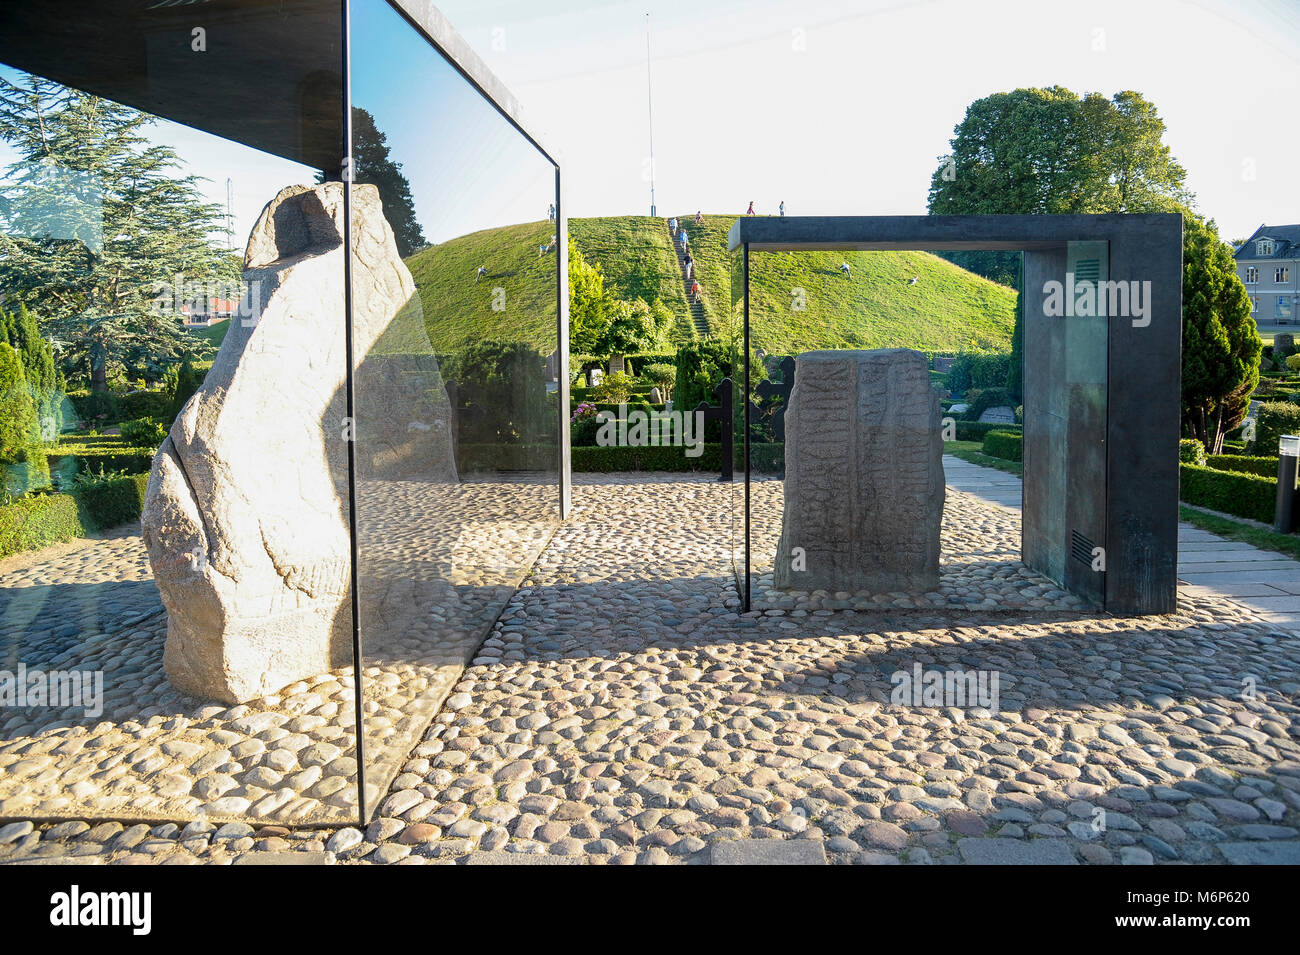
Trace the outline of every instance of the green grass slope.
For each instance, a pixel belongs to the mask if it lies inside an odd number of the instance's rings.
[[[1009,350],[1014,320],[1015,292],[925,252],[870,252],[810,251],[753,253],[750,260],[751,304],[751,332],[754,345],[777,355],[818,348],[851,347],[860,348],[909,347],[927,351],[955,351],[969,348]],[[730,306],[730,260],[726,239],[736,216],[704,216],[702,225],[694,225],[693,214],[685,222],[702,287],[706,315],[714,331]],[[795,289],[802,289],[803,310],[795,310]],[[846,278],[839,268],[844,261],[850,264],[852,278]]]
[[[436,352],[447,352],[484,339],[527,342],[547,354],[555,347],[556,298],[555,289],[557,256],[553,252],[539,257],[538,246],[548,243],[556,225],[546,220],[479,231],[422,250],[405,259],[417,286],[430,341]],[[482,265],[488,269],[484,278],[476,282],[477,269]],[[496,287],[505,290],[502,298],[493,293]]]
[[[605,286],[622,299],[640,298],[651,304],[658,297],[677,315],[687,312],[686,292],[664,219],[638,216],[570,219],[570,240],[591,265],[600,265],[605,278]]]
[[[755,254],[751,259],[751,314],[754,345],[779,354],[818,348],[853,347],[909,347],[922,350],[1009,349],[1014,317],[1015,292],[925,252],[808,252]],[[537,246],[550,240],[554,224],[544,221],[481,231],[420,251],[406,260],[416,280],[429,336],[435,350],[442,353],[485,338],[525,341],[546,352],[553,346],[555,256],[538,257]],[[630,216],[570,220],[570,239],[590,263],[601,265],[607,288],[622,298],[662,299],[676,315],[689,311],[675,248],[662,219]],[[726,238],[735,216],[705,216],[702,225],[695,225],[693,213],[683,218],[702,287],[705,319],[716,334],[731,310],[731,265]],[[505,288],[505,310],[493,311],[493,288]],[[487,278],[475,283],[475,273],[480,263],[488,268]],[[803,310],[795,310],[795,289],[802,289]],[[839,269],[846,260],[853,276],[846,279]]]

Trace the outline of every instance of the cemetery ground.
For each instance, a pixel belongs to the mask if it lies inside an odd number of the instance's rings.
[[[84,800],[130,793],[122,781],[228,777],[232,787],[218,794],[277,811],[276,789],[346,771],[347,741],[322,727],[347,723],[348,673],[334,673],[243,709],[212,706],[164,692],[156,602],[138,535],[127,532],[27,555],[8,572],[14,591],[97,581],[96,600],[121,618],[100,628],[130,661],[145,692],[132,721],[0,735],[0,813],[0,862],[73,857],[86,862],[188,864],[276,861],[425,864],[544,859],[601,864],[703,863],[767,849],[766,858],[876,864],[1023,862],[1085,864],[1300,862],[1300,682],[1297,635],[1231,596],[1207,573],[1202,586],[1182,588],[1176,614],[1126,619],[1076,609],[1036,579],[1025,581],[1016,610],[985,605],[987,594],[1002,594],[1019,550],[1018,480],[947,456],[944,583],[970,589],[968,606],[883,606],[881,600],[830,594],[741,614],[729,563],[734,488],[706,476],[663,474],[575,475],[575,512],[547,544],[428,726],[397,766],[373,822],[363,829],[286,820],[267,825],[191,815],[169,823],[63,809],[15,811],[19,791],[66,791],[75,777]],[[895,672],[996,671],[1000,680],[997,706],[919,706],[893,700]],[[1196,531],[1180,550],[1185,571],[1192,553],[1252,556],[1251,549]],[[976,574],[953,559],[977,547]],[[1274,570],[1300,581],[1300,564]],[[165,739],[184,722],[186,738]]]

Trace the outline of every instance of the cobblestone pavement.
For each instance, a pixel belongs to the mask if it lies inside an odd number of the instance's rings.
[[[1300,637],[1279,631],[1232,602],[1197,596],[1164,617],[1120,618],[1049,609],[766,610],[740,616],[729,561],[730,490],[709,479],[607,475],[575,478],[576,515],[557,532],[398,774],[373,823],[363,830],[192,824],[155,827],[74,821],[36,826],[20,821],[0,828],[0,861],[71,853],[109,862],[226,863],[257,853],[299,851],[301,859],[414,864],[461,861],[490,850],[618,864],[708,862],[712,845],[732,839],[818,840],[832,863],[1074,862],[1104,863],[1300,861]],[[944,707],[892,703],[893,674],[992,670],[998,677],[996,704]]]

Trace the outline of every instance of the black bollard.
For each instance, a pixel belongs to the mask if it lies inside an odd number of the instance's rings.
[[[1300,437],[1292,435],[1282,435],[1279,440],[1278,486],[1276,500],[1274,530],[1280,533],[1291,533],[1295,528],[1295,494],[1297,474],[1297,464],[1300,459]]]

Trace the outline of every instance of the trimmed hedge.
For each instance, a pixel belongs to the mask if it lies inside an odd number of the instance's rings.
[[[1277,488],[1277,481],[1252,474],[1238,473],[1180,463],[1180,499],[1187,503],[1238,516],[1271,524],[1274,519]]]
[[[585,387],[575,387],[570,388],[570,394],[571,406],[585,400],[593,400],[592,395],[596,389]],[[642,399],[646,401],[654,385],[638,385],[631,389],[631,400]]]
[[[1000,431],[991,431],[983,438],[982,452],[987,455],[1005,460],[1018,462],[1022,460],[1022,435]]]
[[[1179,440],[1179,462],[1201,466],[1206,466],[1206,454],[1204,445],[1197,439],[1189,438]]]
[[[52,470],[69,477],[87,470],[121,471],[130,474],[147,473],[151,468],[154,451],[117,445],[101,445],[79,446],[61,445],[47,450]]]
[[[104,482],[67,493],[29,496],[0,508],[0,557],[39,548],[138,520],[142,512],[148,478],[147,473]]]
[[[1011,434],[1022,434],[1023,426],[1019,425],[975,422],[956,420],[955,441],[982,441],[987,434],[993,431]]]
[[[1223,454],[1207,456],[1206,465],[1217,470],[1252,474],[1264,477],[1276,479],[1278,466],[1278,457],[1234,455]]]

